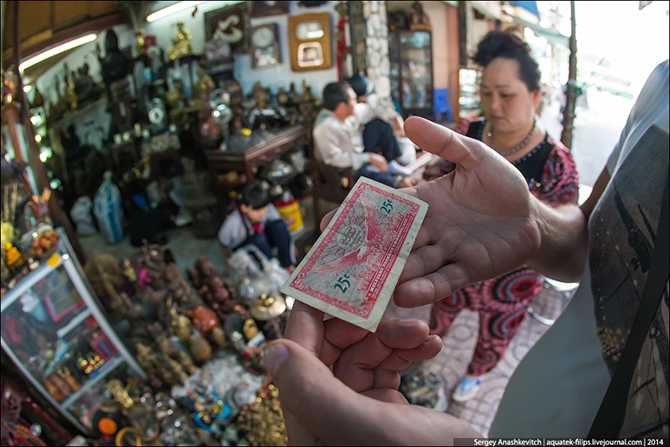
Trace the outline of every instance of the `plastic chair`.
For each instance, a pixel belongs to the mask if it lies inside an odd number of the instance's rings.
[[[452,112],[451,108],[448,103],[448,98],[449,90],[447,87],[442,89],[434,89],[434,121],[441,124],[445,122],[452,123]],[[446,122],[443,118],[442,114],[446,114]]]

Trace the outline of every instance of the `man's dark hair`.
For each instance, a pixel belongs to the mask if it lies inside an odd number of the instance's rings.
[[[341,102],[348,103],[350,98],[348,91],[350,85],[344,81],[340,81],[327,84],[323,91],[323,106],[330,111],[334,111]]]
[[[246,184],[243,189],[240,200],[240,204],[243,204],[255,210],[260,209],[268,205],[271,201],[266,189],[261,182],[253,181]]]
[[[530,54],[531,50],[528,44],[515,35],[507,32],[497,31],[489,32],[478,44],[477,52],[472,59],[476,64],[482,67],[486,67],[494,58],[503,58],[516,60],[519,65],[518,72],[518,76],[526,85],[529,91],[533,92],[540,88],[540,82],[541,74],[538,64]]]

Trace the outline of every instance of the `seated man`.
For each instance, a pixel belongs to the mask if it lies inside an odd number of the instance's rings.
[[[316,159],[326,164],[340,168],[354,168],[357,177],[364,176],[392,187],[412,186],[413,182],[408,177],[397,183],[392,174],[410,174],[395,161],[402,155],[393,131],[402,132],[403,121],[394,108],[375,105],[371,102],[357,102],[357,96],[367,97],[370,91],[368,87],[361,91],[365,95],[357,95],[352,86],[346,82],[329,83],[323,90],[323,108],[316,117],[313,132]],[[361,131],[364,124],[366,131]]]
[[[229,215],[224,222],[218,233],[218,239],[222,247],[223,258],[227,260],[231,253],[252,243],[262,251],[270,260],[273,256],[272,249],[277,248],[280,264],[289,271],[293,271],[296,265],[295,248],[287,227],[276,208],[271,204],[267,191],[260,182],[254,181],[246,184],[243,190],[238,209]]]

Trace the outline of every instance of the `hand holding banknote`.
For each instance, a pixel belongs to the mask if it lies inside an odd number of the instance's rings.
[[[414,307],[438,301],[469,283],[497,276],[526,262],[539,248],[540,232],[532,216],[531,198],[524,178],[510,163],[480,142],[464,137],[424,119],[412,117],[405,122],[406,135],[420,147],[457,164],[456,170],[440,179],[402,191],[428,204],[428,209],[394,292],[394,300],[399,306]],[[478,437],[467,424],[447,414],[416,406],[399,405],[389,398],[395,388],[389,386],[373,399],[354,390],[330,371],[315,348],[325,343],[324,332],[317,330],[307,331],[301,328],[296,317],[290,319],[287,329],[287,340],[271,343],[268,349],[267,366],[279,388],[285,415],[290,444],[412,444],[417,445],[448,444],[456,437]],[[310,312],[305,313],[316,327],[323,324],[322,312],[308,308]],[[339,357],[340,367],[355,368],[360,357]],[[377,337],[387,322],[382,322],[373,337]],[[322,221],[323,230],[335,212]],[[351,346],[366,342],[367,337]]]
[[[430,205],[394,291],[394,302],[401,307],[416,307],[437,302],[468,284],[495,277],[510,271],[526,262],[540,247],[540,231],[532,214],[532,199],[523,175],[509,162],[481,142],[458,134],[422,118],[410,117],[405,123],[405,131],[416,145],[449,161],[456,163],[457,167],[452,173],[427,183],[400,190]],[[324,229],[334,214],[330,212],[320,224]]]
[[[450,415],[411,405],[397,390],[400,380],[398,372],[408,366],[410,362],[431,358],[440,351],[442,344],[440,337],[428,335],[427,324],[418,320],[404,321],[382,321],[374,333],[336,318],[324,321],[323,312],[296,301],[292,310],[284,339],[272,343],[264,352],[266,366],[279,390],[290,445],[373,445],[396,444],[411,445],[444,444],[446,436],[476,437],[480,436],[463,422]],[[413,430],[428,423],[431,427],[418,437]]]

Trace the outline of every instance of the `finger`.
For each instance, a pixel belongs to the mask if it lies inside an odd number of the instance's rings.
[[[425,276],[413,279],[398,285],[394,292],[394,302],[398,307],[409,308],[418,307],[424,305],[431,304],[445,298],[473,281],[461,263],[452,263],[443,267],[436,272]]]
[[[317,356],[319,356],[322,348],[324,328],[324,323],[323,321],[324,313],[305,304],[296,300],[290,314],[285,331],[284,337],[299,344]]]
[[[331,366],[338,358],[342,350],[362,340],[369,332],[368,330],[358,327],[338,318],[333,318],[324,322],[324,341],[321,349],[320,358],[327,366]]]
[[[372,388],[374,381],[374,367],[381,363],[393,350],[387,346],[373,333],[369,333],[362,341],[342,352],[338,359],[333,365],[333,374],[346,385],[355,391],[360,392]]]
[[[432,208],[429,209],[427,217],[420,229],[413,245],[413,250],[423,246],[435,243],[439,239],[444,237],[444,233],[445,225],[440,222],[431,222]],[[451,184],[453,180],[451,176],[443,176],[430,182],[417,185],[411,188],[403,188],[402,191],[429,203],[435,201],[430,196],[428,185],[433,189],[437,186],[442,191],[451,189]],[[448,216],[439,216],[443,218]]]
[[[413,251],[419,248],[424,246],[435,242],[436,238],[436,232],[432,229],[428,228],[428,226],[424,223],[419,230],[412,249]],[[410,257],[413,255],[410,253]]]
[[[399,284],[408,280],[426,275],[434,272],[444,265],[448,260],[447,253],[452,254],[457,242],[448,238],[444,238],[447,242],[447,246],[427,245],[415,249],[408,257],[405,265],[399,279]]]
[[[360,341],[370,332],[338,318],[334,318],[324,322],[324,341],[319,358],[328,366],[332,365],[337,359],[342,351]],[[382,339],[382,343],[392,348],[411,348],[423,342],[429,331],[428,326],[420,320],[395,320],[381,322],[376,334]]]
[[[375,370],[373,388],[378,389],[397,389],[400,384],[400,376],[398,372],[403,370],[409,366],[413,361],[421,361],[429,359],[438,354],[442,348],[442,339],[436,335],[432,335],[423,344],[416,348],[408,350],[394,350]]]
[[[378,370],[396,371],[401,371],[407,367],[411,362],[428,360],[438,354],[441,350],[443,345],[442,340],[438,335],[430,335],[426,341],[416,348],[403,350],[395,350],[381,363],[377,367]]]
[[[420,117],[410,117],[405,122],[404,128],[406,134],[417,146],[426,151],[437,155],[446,160],[454,162],[468,170],[478,165],[483,157],[490,154],[490,150],[482,143],[474,139],[462,136],[443,126],[439,125]]]
[[[409,320],[405,321],[396,320],[392,321],[383,321],[379,326],[375,334],[370,333],[361,341],[343,350],[341,354],[333,366],[333,372],[337,378],[356,391],[362,391],[372,388],[374,383],[374,369],[387,358],[393,349],[411,349],[421,345],[428,338],[429,328],[425,322],[418,320]]]
[[[420,345],[428,338],[429,332],[429,328],[426,322],[415,319],[409,320],[385,320],[380,323],[375,334],[385,346],[394,349],[412,349]],[[370,363],[371,367],[379,364],[374,364]],[[366,352],[361,349],[363,355]]]
[[[392,414],[393,408],[355,392],[333,376],[332,372],[317,358],[310,352],[298,344],[285,339],[269,343],[264,352],[265,364],[280,392],[280,397],[284,410],[293,416],[300,426],[306,428],[318,439],[328,444],[352,444],[356,445],[386,443],[393,441],[387,435],[389,417],[398,421],[398,415]],[[293,440],[289,439],[290,444],[294,444]]]
[[[366,396],[384,402],[407,405],[409,404],[405,397],[402,394],[395,390],[389,389],[371,389],[360,393]]]
[[[337,207],[336,209],[331,211],[325,215],[322,219],[320,223],[320,229],[323,233],[330,222],[337,211]]]

